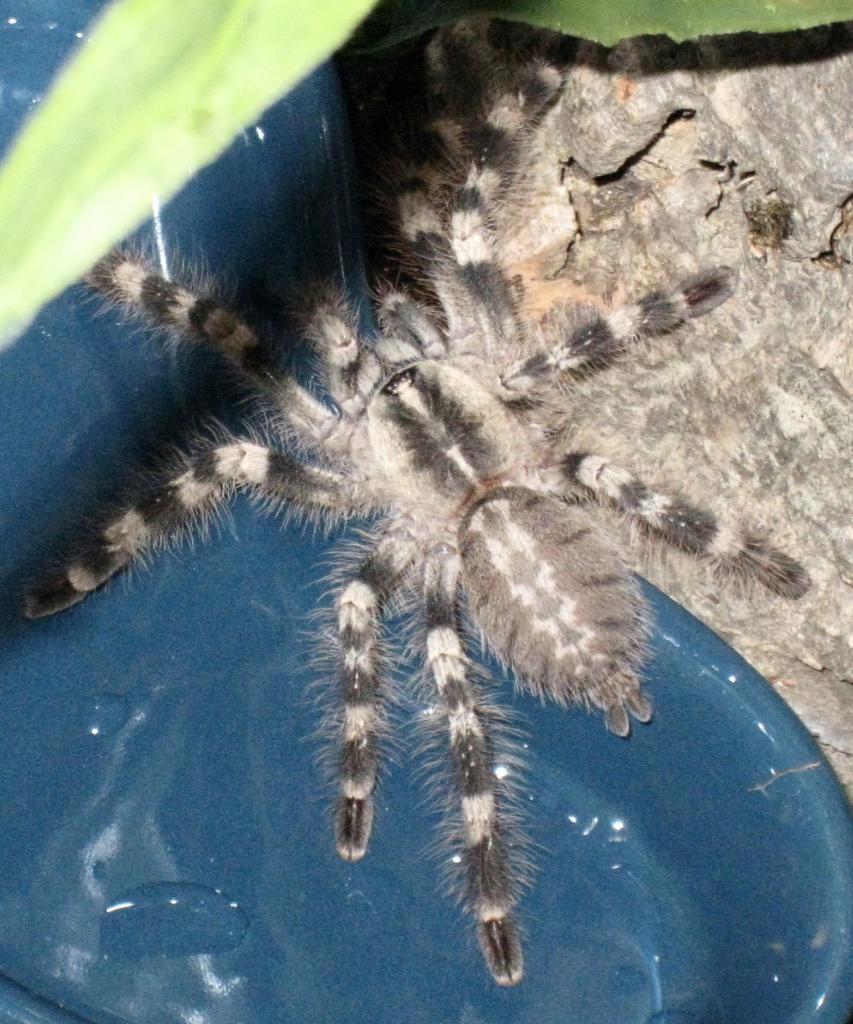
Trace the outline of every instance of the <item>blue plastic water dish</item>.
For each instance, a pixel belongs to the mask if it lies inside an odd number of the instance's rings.
[[[16,345],[0,355],[2,716],[0,748],[0,1020],[57,1024],[401,1024],[844,1024],[853,992],[853,829],[844,794],[806,730],[762,678],[692,616],[648,586],[657,627],[647,678],[656,716],[626,741],[607,733],[600,718],[511,695],[512,683],[491,663],[497,700],[517,710],[525,736],[527,814],[537,872],[520,910],[526,932],[526,978],[514,989],[495,987],[459,909],[440,889],[441,864],[435,864],[436,815],[414,766],[415,729],[403,727],[403,755],[383,778],[370,853],[356,864],[335,855],[327,796],[316,762],[312,611],[324,600],[332,553],[349,530],[323,536],[260,514],[241,498],[210,539],[163,554],[62,615],[27,623],[19,612],[24,585],[67,550],[68,533],[114,493],[129,470],[196,417],[239,422],[240,396],[215,354],[166,348],[74,287],[48,306]],[[150,251],[200,264],[274,325],[290,295],[318,277],[343,276],[353,296],[364,296],[348,125],[334,69],[324,65],[244,133],[138,233]],[[2,143],[9,139],[100,2],[17,3],[16,24],[0,18]]]

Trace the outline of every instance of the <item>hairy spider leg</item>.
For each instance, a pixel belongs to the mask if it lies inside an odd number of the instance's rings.
[[[274,504],[287,502],[304,511],[346,514],[354,508],[343,476],[325,469],[305,465],[290,456],[251,441],[233,439],[224,444],[199,444],[195,451],[177,453],[168,465],[141,481],[118,508],[90,531],[63,570],[31,589],[25,598],[24,613],[30,618],[40,618],[65,609],[77,603],[159,543],[204,520],[233,489],[245,489]]]
[[[579,485],[598,499],[612,504],[648,529],[651,535],[691,555],[711,560],[718,574],[758,582],[771,592],[794,600],[805,594],[810,584],[808,575],[800,564],[770,544],[762,534],[742,526],[732,519],[718,519],[711,512],[697,507],[679,494],[666,494],[654,490],[633,473],[599,455],[585,452],[570,452],[561,460],[560,469],[566,482]]]
[[[523,977],[523,957],[520,938],[513,911],[518,898],[519,883],[508,854],[506,825],[500,814],[500,784],[496,776],[489,722],[471,674],[458,623],[457,598],[461,565],[457,551],[442,543],[429,553],[424,570],[424,595],[426,614],[426,665],[441,704],[454,772],[454,788],[459,805],[463,836],[464,902],[476,921],[479,941],[486,961],[495,980],[502,985],[516,985]]]
[[[466,169],[462,183],[450,189],[447,227],[443,225],[435,198],[442,175],[428,163],[416,168],[401,187],[400,216],[402,233],[427,273],[448,321],[449,347],[453,354],[473,353],[481,356],[504,351],[515,342],[521,329],[514,292],[499,259],[494,234],[494,211],[516,173],[526,139],[563,82],[558,69],[538,61],[523,68],[519,77],[506,92],[501,93],[464,129],[458,142]]]
[[[635,303],[617,308],[609,312],[588,310],[579,321],[577,309],[559,308],[548,315],[542,325],[541,348],[508,368],[501,381],[508,390],[519,396],[535,391],[553,374],[607,366],[629,350],[638,341],[672,332],[690,320],[706,315],[729,298],[734,289],[734,273],[726,267],[719,267],[702,271],[687,278],[671,291],[653,291]]]
[[[219,351],[245,376],[273,400],[288,424],[302,440],[312,447],[326,451],[330,448],[332,436],[340,425],[338,415],[298,383],[293,376],[276,365],[267,347],[261,344],[255,331],[206,290],[199,295],[182,284],[165,279],[143,258],[131,252],[113,250],[93,267],[85,279],[88,285],[111,302],[141,316],[156,328],[165,330],[180,341],[205,344]]]
[[[348,862],[361,859],[366,851],[371,832],[374,813],[373,798],[380,762],[379,744],[385,720],[385,700],[380,641],[380,627],[384,607],[399,585],[416,554],[414,539],[392,531],[382,539],[359,567],[353,579],[343,588],[336,602],[339,650],[340,714],[336,721],[338,795],[335,820],[336,846],[339,855]]]

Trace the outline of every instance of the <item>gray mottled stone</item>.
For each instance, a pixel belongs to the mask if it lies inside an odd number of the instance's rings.
[[[742,36],[677,46],[667,40],[628,41],[611,50],[584,43],[569,76],[565,99],[548,126],[551,167],[561,164],[566,188],[568,256],[559,274],[567,295],[632,296],[700,267],[724,263],[737,269],[740,281],[735,297],[687,334],[658,342],[630,363],[601,375],[575,397],[583,438],[637,466],[652,465],[653,475],[719,510],[732,509],[766,527],[807,566],[815,583],[806,598],[792,604],[764,595],[725,592],[677,556],[642,563],[647,575],[709,624],[772,680],[817,736],[845,781],[853,784],[853,407],[853,123],[845,97],[853,96],[853,24],[775,37]]]

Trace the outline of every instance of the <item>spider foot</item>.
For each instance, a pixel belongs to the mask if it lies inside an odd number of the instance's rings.
[[[30,590],[24,597],[23,608],[25,617],[29,619],[35,619],[46,617],[69,608],[85,599],[88,595],[88,591],[76,589],[68,578],[67,573],[61,576],[44,581]]]
[[[523,957],[520,939],[517,927],[511,916],[495,916],[480,922],[478,930],[479,941],[488,966],[497,984],[508,987],[518,984],[523,979]]]
[[[336,818],[336,846],[339,857],[350,862],[362,859],[366,852],[373,820],[373,802],[371,798],[356,798],[343,796],[338,799]]]
[[[605,723],[609,731],[615,735],[622,737],[629,736],[631,729],[631,717],[641,723],[646,724],[652,719],[653,709],[650,699],[639,690],[639,681],[632,677],[633,688],[625,695],[619,703],[615,703],[605,709]]]
[[[734,576],[747,580],[754,579],[772,593],[788,599],[796,600],[804,596],[811,586],[810,576],[800,563],[768,543],[762,535],[747,531],[739,539],[739,545],[717,556],[716,572],[723,577]]]

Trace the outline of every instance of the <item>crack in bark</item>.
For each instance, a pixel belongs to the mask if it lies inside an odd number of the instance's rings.
[[[642,147],[637,151],[629,156],[616,170],[592,177],[592,182],[599,186],[609,185],[623,178],[627,172],[648,154],[664,136],[672,124],[678,121],[692,119],[696,114],[696,110],[692,108],[679,108],[669,114],[656,134]]]

